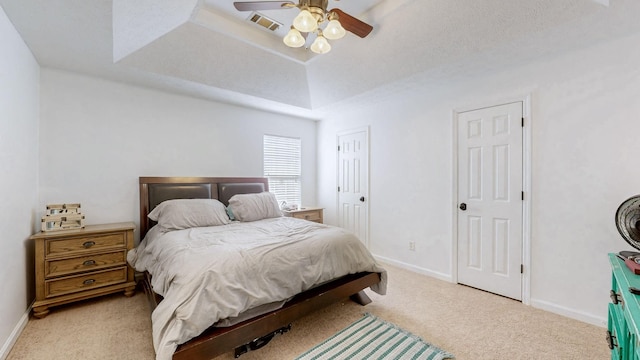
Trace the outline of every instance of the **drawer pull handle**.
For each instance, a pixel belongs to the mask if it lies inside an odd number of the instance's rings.
[[[88,261],[84,261],[83,264],[85,266],[91,266],[96,264],[95,260],[86,260]]]
[[[621,300],[620,294],[616,293],[614,290],[610,290],[610,297],[612,301],[612,303],[617,305],[618,303],[622,302],[622,298]]]
[[[308,215],[306,215],[304,216],[305,220],[307,220],[311,217]]]
[[[91,285],[95,283],[95,280],[93,279],[88,279],[84,281],[83,280],[83,285]]]
[[[89,248],[95,245],[95,242],[93,241],[86,241],[88,242],[84,242],[83,245],[84,248]]]
[[[607,331],[607,335],[606,338],[608,346],[610,350],[613,350],[615,346],[617,346],[614,342],[615,336],[609,331]]]

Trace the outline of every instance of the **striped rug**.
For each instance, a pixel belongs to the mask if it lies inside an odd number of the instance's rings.
[[[372,315],[367,313],[364,317],[300,356],[295,360],[335,360],[382,359],[386,360],[395,359],[435,360],[448,359],[454,359],[453,355],[444,351],[425,342],[420,338]]]

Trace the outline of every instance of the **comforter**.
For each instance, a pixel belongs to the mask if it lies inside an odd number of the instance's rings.
[[[384,295],[386,291],[386,271],[381,268],[357,237],[344,229],[288,217],[279,217],[251,222],[236,222],[227,225],[167,231],[157,226],[151,229],[138,246],[129,252],[128,261],[138,271],[147,271],[151,274],[153,290],[165,298],[152,313],[153,339],[157,360],[170,359],[178,345],[195,337],[219,320],[235,317],[247,310],[278,301],[284,301],[305,290],[348,274],[363,272],[381,272],[381,282],[370,289]]]

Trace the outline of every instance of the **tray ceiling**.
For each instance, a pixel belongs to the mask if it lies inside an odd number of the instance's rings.
[[[328,8],[338,8],[372,25],[374,31],[364,40],[352,34],[332,43],[333,51],[324,55],[317,55],[304,48],[292,49],[282,43],[282,33],[270,31],[246,20],[252,13],[236,11],[231,0],[0,0],[0,4],[41,65],[208,99],[311,118],[320,119],[336,107],[354,105],[363,106],[381,96],[394,96],[392,90],[408,86],[419,89],[422,84],[467,76],[558,54],[640,31],[640,1],[634,0],[362,0],[330,0]],[[296,8],[261,12],[266,16],[282,24],[286,31],[297,13]]]

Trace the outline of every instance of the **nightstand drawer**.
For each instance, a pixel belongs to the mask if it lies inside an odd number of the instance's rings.
[[[121,232],[108,234],[98,236],[94,236],[73,238],[53,240],[46,240],[45,251],[45,256],[56,255],[61,255],[66,256],[70,253],[109,249],[126,248],[126,243],[125,234]]]
[[[285,216],[292,217],[305,220],[319,223],[323,223],[323,208],[309,207],[304,207],[294,210],[283,210],[283,215]]]
[[[73,258],[60,259],[60,260],[47,261],[45,265],[45,277],[47,278],[56,277],[89,271],[93,271],[111,267],[126,265],[126,250],[116,252],[90,255]]]
[[[315,211],[302,212],[293,214],[292,217],[312,221],[320,221],[322,218],[319,211]]]
[[[127,266],[115,269],[90,273],[82,275],[45,281],[45,295],[47,298],[83,291],[99,287],[123,283],[127,280]]]

